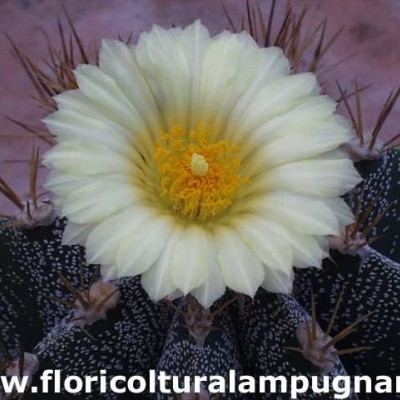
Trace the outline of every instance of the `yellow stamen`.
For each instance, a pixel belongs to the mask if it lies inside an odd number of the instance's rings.
[[[238,147],[222,140],[215,143],[209,143],[209,130],[200,124],[195,130],[188,134],[179,125],[167,133],[163,133],[154,153],[154,157],[157,168],[158,183],[162,199],[177,213],[183,217],[203,221],[208,220],[218,215],[231,205],[238,189],[246,181],[239,176],[240,160]]]

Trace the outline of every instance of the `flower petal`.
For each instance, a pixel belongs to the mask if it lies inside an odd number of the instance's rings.
[[[153,26],[152,30],[148,33],[143,33],[139,39],[136,48],[136,58],[141,70],[145,75],[156,98],[157,98],[161,113],[164,117],[167,130],[170,130],[177,125],[186,127],[189,113],[191,78],[189,63],[185,53],[181,46],[176,44],[183,30],[177,28],[168,30],[164,29],[159,26]]]
[[[208,239],[209,259],[205,261],[209,262],[209,272],[207,278],[203,284],[196,288],[191,291],[191,293],[198,301],[204,308],[208,308],[219,298],[225,293],[226,287],[225,283],[222,277],[220,269],[217,263],[216,256],[216,251],[215,246],[210,237]]]
[[[132,103],[128,100],[112,78],[106,74],[98,67],[90,65],[80,65],[75,72],[78,85],[83,94],[90,98],[112,121],[118,124],[128,131],[132,133],[131,138],[135,141],[135,145],[149,159],[151,159],[154,145],[151,135],[139,112]]]
[[[62,240],[62,245],[69,245],[67,246],[76,245],[80,245],[84,246],[88,237],[94,228],[93,224],[76,224],[72,222],[68,221],[63,233]]]
[[[302,101],[295,104],[285,113],[276,115],[268,119],[256,129],[251,131],[244,129],[239,129],[238,126],[232,128],[232,134],[235,139],[236,143],[240,146],[243,162],[247,162],[247,158],[262,146],[280,138],[288,132],[298,129],[299,125],[304,124],[304,121],[312,121],[316,123],[322,122],[328,120],[334,114],[336,107],[336,102],[327,96],[322,96],[312,95],[304,97]]]
[[[249,210],[255,210],[266,218],[280,224],[301,234],[322,235],[336,235],[340,233],[339,224],[336,216],[332,210],[323,202],[306,196],[297,195],[289,192],[271,192],[264,196],[258,196],[255,200],[249,201],[247,206]]]
[[[260,286],[269,292],[277,293],[290,294],[292,290],[294,278],[294,273],[292,269],[289,274],[289,275],[281,271],[273,270],[268,268],[265,273],[265,277],[263,282]]]
[[[51,170],[44,185],[46,189],[52,192],[57,196],[65,198],[72,192],[77,190],[83,187],[100,181],[105,183],[110,182],[118,183],[119,182],[122,184],[133,183],[134,180],[122,175],[106,175],[99,177],[92,176],[72,175],[63,173],[57,170]]]
[[[43,120],[49,129],[57,138],[58,143],[66,141],[84,141],[97,143],[114,151],[119,154],[126,156],[130,147],[126,132],[122,128],[115,124],[110,123],[106,123],[98,119],[90,118],[85,115],[82,115],[82,111],[61,110],[51,114]]]
[[[189,129],[195,129],[198,122],[198,110],[203,106],[200,95],[199,97],[202,76],[203,72],[204,56],[211,42],[210,35],[206,27],[198,20],[197,21],[183,30],[179,38],[179,42],[188,62],[188,66],[191,74],[190,87],[190,97],[188,121],[188,125]]]
[[[144,74],[141,70],[136,59],[136,53],[134,47],[130,46],[119,40],[111,40],[103,39],[102,42],[99,57],[99,66],[107,75],[113,78],[119,89],[135,108],[142,118],[151,133],[154,140],[156,140],[161,131],[165,128],[163,117],[159,110],[159,105],[156,98],[152,92]]]
[[[173,266],[171,262],[173,251],[176,244],[180,239],[183,233],[180,226],[176,225],[168,239],[165,247],[154,264],[146,271],[142,275],[142,283],[143,287],[149,295],[152,300],[158,301],[175,292],[176,288],[172,278],[172,272]]]
[[[254,100],[249,104],[247,109],[240,120],[235,127],[235,131],[248,133],[256,131],[261,126],[274,117],[284,114],[288,112],[297,106],[309,96],[318,94],[320,89],[314,74],[307,73],[285,76],[270,83],[260,90]]]
[[[230,138],[236,139],[235,134],[239,132],[237,128],[237,124],[243,116],[243,114],[254,100],[258,94],[261,88],[274,81],[290,74],[290,65],[288,60],[284,55],[282,49],[278,47],[267,47],[269,48],[257,49],[257,56],[250,58],[245,58],[242,60],[254,64],[254,71],[252,70],[251,78],[248,83],[246,89],[238,99],[232,111],[225,131]],[[240,70],[247,70],[248,65],[244,65]]]
[[[289,73],[289,62],[282,54],[281,49],[273,48],[260,50],[253,38],[245,32],[233,35],[225,31],[215,38],[204,57],[202,76],[202,82],[198,112],[198,119],[206,124],[211,124],[215,133],[210,137],[216,140],[216,135],[229,140],[234,139],[235,126],[244,109],[254,98],[264,85]]]
[[[338,220],[340,226],[346,226],[354,222],[354,216],[352,211],[343,198],[335,197],[337,198],[323,198],[322,200],[333,212]]]
[[[285,128],[278,138],[258,148],[255,152],[248,156],[248,160],[242,173],[249,177],[264,170],[285,164],[298,161],[306,160],[333,150],[349,140],[351,136],[351,132],[347,122],[336,116],[332,116],[328,121],[320,122],[309,122],[305,123],[300,120],[296,127]]]
[[[223,32],[214,39],[208,48],[204,56],[199,97],[199,102],[200,106],[197,111],[197,119],[206,125],[212,125],[214,131],[211,137],[212,140],[223,130],[222,127],[229,115],[233,107],[239,99],[241,94],[245,91],[253,75],[256,63],[251,63],[250,60],[257,59],[259,54],[255,45],[254,40],[250,40],[251,45],[247,46],[242,40],[247,37],[245,33],[233,35],[228,32]],[[247,64],[244,69],[243,64]]]
[[[157,212],[149,207],[137,206],[133,206],[123,210],[117,214],[111,216],[96,226],[88,237],[86,244],[86,257],[89,264],[94,263],[115,264],[116,258],[120,243],[124,238],[129,237],[128,234],[135,234],[139,229],[142,223],[156,216]],[[120,277],[116,268],[114,279]]]
[[[232,225],[242,238],[244,242],[268,268],[280,271],[289,275],[293,265],[293,255],[292,250],[288,243],[283,237],[277,236],[275,231],[268,225],[265,220],[249,215],[245,215],[232,221]]]
[[[84,144],[81,142],[72,142],[57,144],[44,155],[43,164],[49,168],[54,168],[69,174],[87,176],[91,175],[114,174],[119,174],[128,175],[137,172],[137,167],[132,161],[117,154],[106,148],[93,144]]]
[[[279,237],[286,241],[291,247],[293,255],[293,265],[300,268],[313,266],[316,267],[321,267],[321,261],[327,254],[327,248],[321,247],[321,243],[312,235],[308,235],[300,234],[282,225],[267,219],[261,215],[253,215],[249,220],[256,226],[262,226],[272,232],[273,236]]]
[[[142,190],[129,183],[115,182],[104,182],[100,180],[83,187],[69,194],[63,201],[62,215],[68,217],[70,221],[81,224],[101,222],[105,218],[116,212],[145,198],[148,195]]]
[[[217,227],[214,234],[217,250],[217,260],[221,270],[222,276],[227,286],[233,290],[246,294],[253,297],[264,278],[265,273],[261,261],[257,258],[243,241],[237,232],[231,228],[223,227]]]
[[[188,294],[190,291],[199,286],[206,280],[209,273],[209,254],[210,250],[207,236],[203,229],[194,225],[189,225],[183,234],[182,239],[176,243],[171,257],[172,271],[172,280],[176,287],[182,291],[184,295]]]
[[[352,161],[348,159],[310,159],[283,165],[266,171],[253,178],[249,185],[243,189],[246,195],[258,193],[264,193],[273,190],[287,190],[296,193],[326,197],[333,197],[345,194],[359,183],[361,179],[354,166]]]
[[[140,274],[149,269],[156,261],[164,248],[170,234],[175,224],[175,220],[168,216],[159,215],[144,222],[136,229],[131,233],[128,231],[126,236],[122,238],[117,254],[116,260],[119,273],[123,276],[132,276]]]

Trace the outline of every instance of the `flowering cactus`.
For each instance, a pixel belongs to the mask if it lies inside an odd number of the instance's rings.
[[[45,369],[60,369],[63,375],[97,375],[105,369],[109,377],[138,375],[149,381],[149,369],[179,377],[201,375],[231,377],[231,372],[254,377],[266,375],[289,377],[295,375],[329,377],[359,374],[395,376],[400,367],[399,326],[400,249],[398,236],[400,156],[393,139],[385,142],[378,137],[383,124],[399,96],[399,90],[389,97],[370,136],[364,134],[361,121],[360,89],[356,83],[356,111],[352,109],[347,93],[339,86],[340,95],[352,123],[337,114],[335,102],[320,91],[317,75],[324,29],[307,72],[301,72],[302,58],[298,43],[301,25],[289,11],[274,41],[268,28],[262,38],[256,26],[264,16],[248,12],[249,33],[235,33],[235,25],[229,18],[232,30],[211,38],[207,28],[198,21],[184,29],[155,27],[141,36],[136,47],[121,41],[102,41],[98,64],[90,64],[82,42],[68,17],[82,60],[77,66],[61,34],[64,60],[52,68],[58,82],[63,75],[62,86],[42,94],[41,100],[52,113],[44,120],[57,143],[44,157],[44,164],[51,169],[46,185],[55,195],[46,200],[36,192],[39,152],[33,151],[29,199],[22,201],[6,181],[0,177],[0,191],[17,206],[17,213],[0,220],[0,367],[7,376],[29,375],[34,386]],[[251,395],[241,393],[211,394],[204,385],[199,393],[194,393],[193,381],[189,381],[190,393],[145,393],[143,399],[249,399]],[[31,77],[46,86],[42,70],[33,68],[26,55],[12,42],[13,48]],[[88,398],[119,399],[125,395],[101,392],[98,386]],[[298,396],[303,399],[329,398],[310,391]],[[72,398],[65,390],[53,398]],[[272,398],[261,394],[254,398]]]

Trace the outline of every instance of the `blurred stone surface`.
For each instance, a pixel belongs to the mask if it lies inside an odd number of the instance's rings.
[[[126,37],[132,32],[134,42],[142,30],[148,30],[154,22],[166,27],[173,25],[186,25],[199,18],[215,33],[229,27],[219,0],[84,0],[0,0],[0,31],[9,35],[32,56],[39,61],[46,55],[46,45],[41,29],[47,31],[51,37],[57,35],[57,17],[62,15],[62,2],[67,7],[82,38],[88,43],[99,43],[102,37],[114,38],[119,34]],[[400,83],[400,0],[293,0],[293,7],[298,12],[304,7],[308,8],[307,25],[311,32],[326,16],[328,20],[328,35],[332,34],[345,24],[344,31],[324,61],[325,66],[332,65],[354,53],[355,57],[333,69],[328,69],[320,79],[328,93],[337,96],[334,80],[339,79],[344,87],[351,87],[356,76],[361,85],[373,83],[372,88],[362,94],[366,127],[371,129],[379,110],[390,90]],[[26,197],[28,192],[28,165],[33,139],[25,136],[23,130],[8,121],[4,116],[10,116],[18,120],[39,125],[42,113],[27,95],[34,92],[27,78],[11,53],[8,40],[2,34],[0,43],[0,175],[7,179],[22,197]],[[399,132],[400,105],[397,105],[385,128],[384,135],[389,138]],[[223,2],[239,22],[245,9],[245,0],[224,0]],[[278,7],[277,15],[281,17],[286,7],[286,0],[277,0]],[[0,197],[0,213],[12,210],[6,201]],[[36,143],[44,153],[47,145],[36,139]],[[269,7],[269,0],[260,0],[261,4]]]

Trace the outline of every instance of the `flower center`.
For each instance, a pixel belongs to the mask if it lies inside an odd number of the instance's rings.
[[[154,158],[157,169],[157,177],[162,199],[177,213],[185,218],[203,221],[208,220],[218,215],[232,204],[234,198],[239,188],[245,181],[238,173],[240,167],[239,148],[226,141],[219,141],[215,143],[209,143],[209,130],[200,124],[195,130],[187,134],[183,128],[178,126],[167,133],[162,133],[161,138],[155,149]]]

